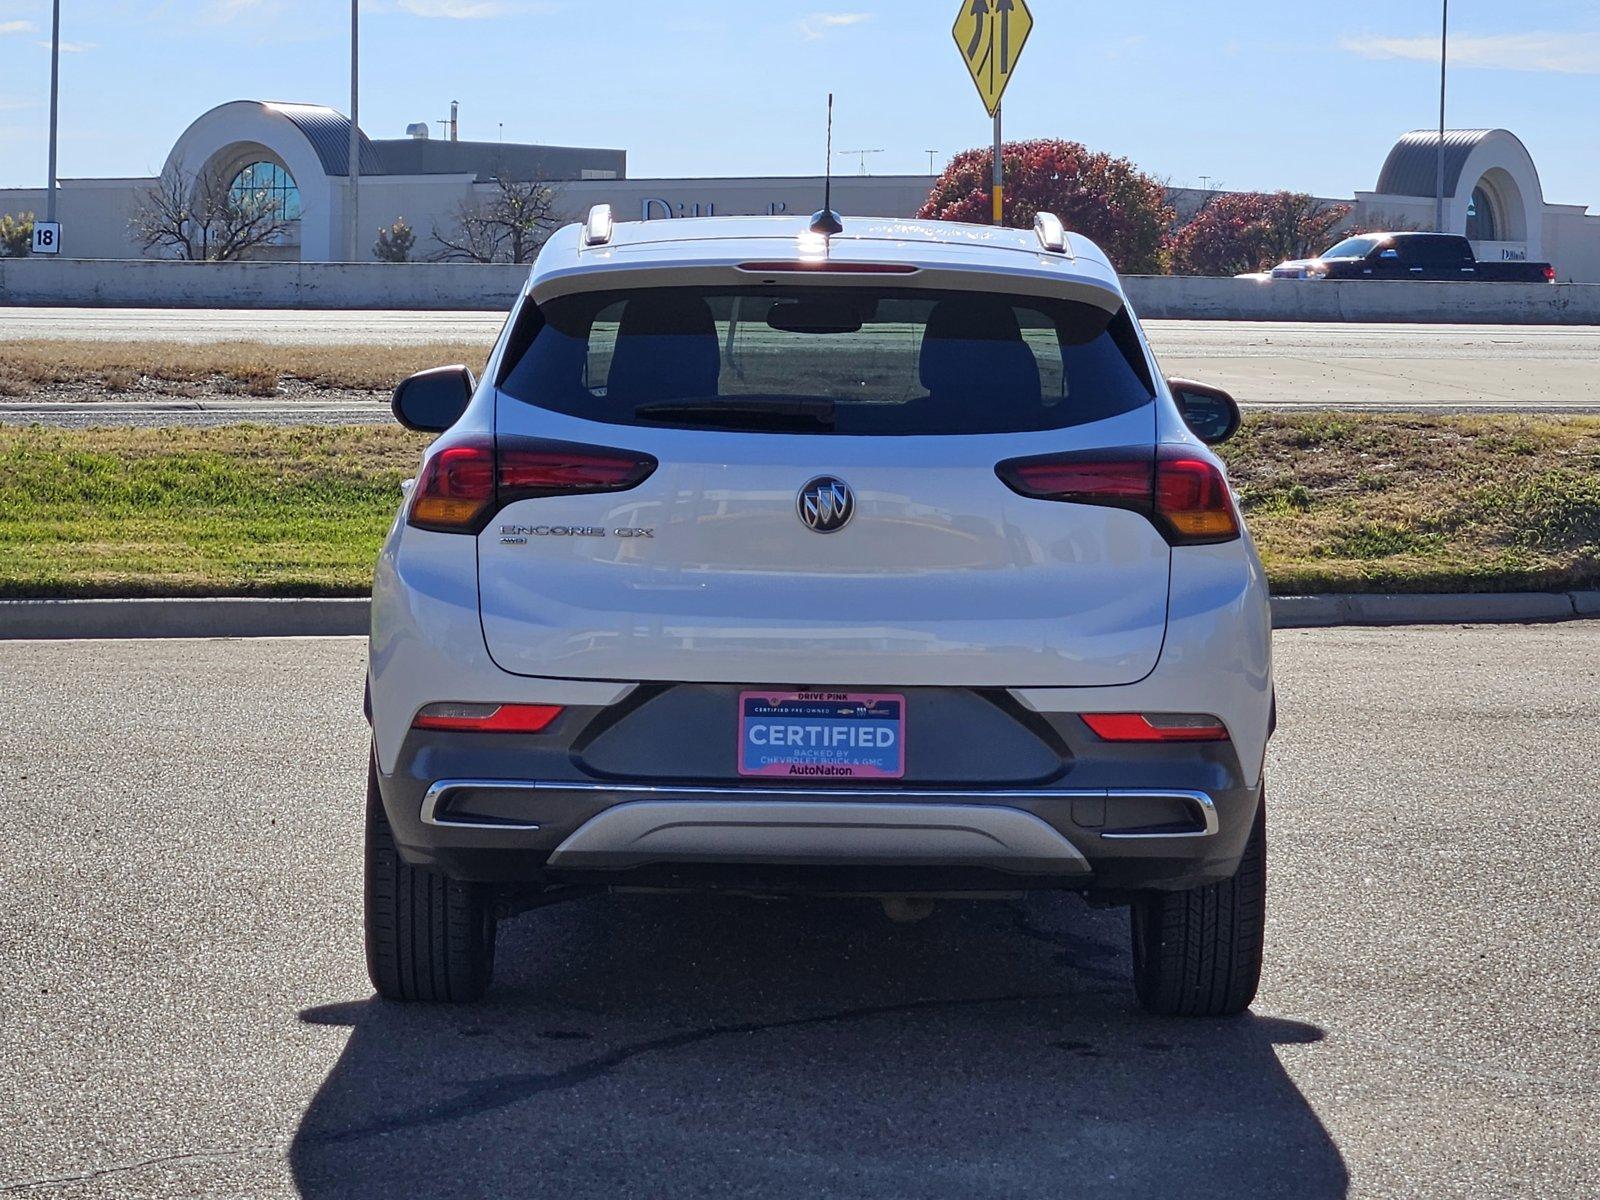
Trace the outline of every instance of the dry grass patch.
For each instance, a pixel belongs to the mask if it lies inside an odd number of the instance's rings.
[[[460,361],[480,372],[491,348],[486,344],[445,342],[416,346],[343,345],[339,346],[271,345],[253,342],[209,343],[78,341],[35,339],[0,344],[0,395],[14,397],[67,388],[125,392],[144,386],[164,393],[184,384],[214,383],[254,395],[273,395],[285,379],[327,390],[384,392],[415,371]]]
[[[1223,450],[1276,591],[1483,591],[1594,587],[1600,580],[1600,418],[1440,417],[1388,414],[1324,413],[1283,415],[1250,414],[1239,437]]]

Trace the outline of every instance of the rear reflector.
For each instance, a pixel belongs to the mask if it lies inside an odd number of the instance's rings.
[[[1225,477],[1213,463],[1180,445],[1063,453],[1001,462],[996,469],[999,478],[1016,493],[1033,499],[1121,508],[1140,513],[1156,525],[1170,545],[1211,544],[1236,540],[1241,535],[1233,502]]]
[[[810,273],[868,275],[908,275],[917,273],[919,268],[910,264],[840,262],[819,259],[811,260],[748,262],[739,264],[738,270],[753,273]]]
[[[593,446],[513,437],[493,438],[474,434],[433,452],[414,488],[408,524],[436,532],[477,534],[495,513],[511,502],[532,498],[623,491],[641,484],[659,465],[650,455]]]
[[[1110,742],[1205,742],[1230,740],[1227,729],[1216,716],[1200,714],[1162,714],[1114,713],[1110,714],[1082,714],[1083,721],[1102,740]]]
[[[500,733],[538,733],[548,728],[563,711],[561,706],[516,704],[496,705],[492,704],[437,703],[423,707],[414,718],[413,728],[426,730],[495,732]]]

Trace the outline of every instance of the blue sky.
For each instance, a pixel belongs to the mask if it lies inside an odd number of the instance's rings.
[[[875,174],[926,170],[928,147],[944,153],[987,142],[989,126],[950,39],[957,0],[650,0],[364,0],[363,127],[374,136],[402,136],[407,123],[444,117],[453,98],[462,101],[463,137],[533,141],[625,147],[632,176],[807,173],[820,168],[824,93],[838,93],[837,148],[884,148],[870,163]],[[1129,157],[1172,183],[1196,184],[1204,176],[1233,188],[1290,187],[1334,196],[1372,187],[1387,148],[1401,131],[1433,122],[1437,101],[1437,0],[1354,0],[1312,7],[1284,0],[1138,0],[1118,5],[1030,0],[1038,25],[1008,96],[1007,136],[1062,135]],[[342,0],[65,0],[61,172],[66,177],[152,174],[190,118],[215,104],[238,97],[347,104],[347,4]],[[1595,0],[1453,0],[1460,69],[1453,73],[1452,125],[1502,125],[1522,135],[1539,163],[1549,200],[1600,205],[1600,3]],[[0,0],[0,186],[41,185],[45,172],[49,0]]]

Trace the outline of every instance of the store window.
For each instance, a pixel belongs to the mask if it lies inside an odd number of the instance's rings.
[[[239,199],[254,197],[270,198],[280,219],[293,221],[301,218],[301,202],[299,190],[292,176],[278,164],[262,161],[249,164],[239,171],[230,185],[230,194]]]
[[[1484,187],[1480,186],[1473,191],[1468,211],[1467,239],[1476,242],[1492,242],[1501,240],[1492,199]]]

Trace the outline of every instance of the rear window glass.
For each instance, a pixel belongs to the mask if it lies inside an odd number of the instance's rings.
[[[1454,267],[1473,261],[1470,245],[1465,239],[1450,237],[1419,237],[1397,239],[1404,260],[1424,265]]]
[[[1076,302],[959,291],[771,286],[745,289],[644,289],[574,295],[526,308],[513,335],[499,387],[514,399],[576,417],[615,424],[859,435],[971,434],[1054,430],[1132,411],[1153,401],[1153,388],[1130,316]]]

